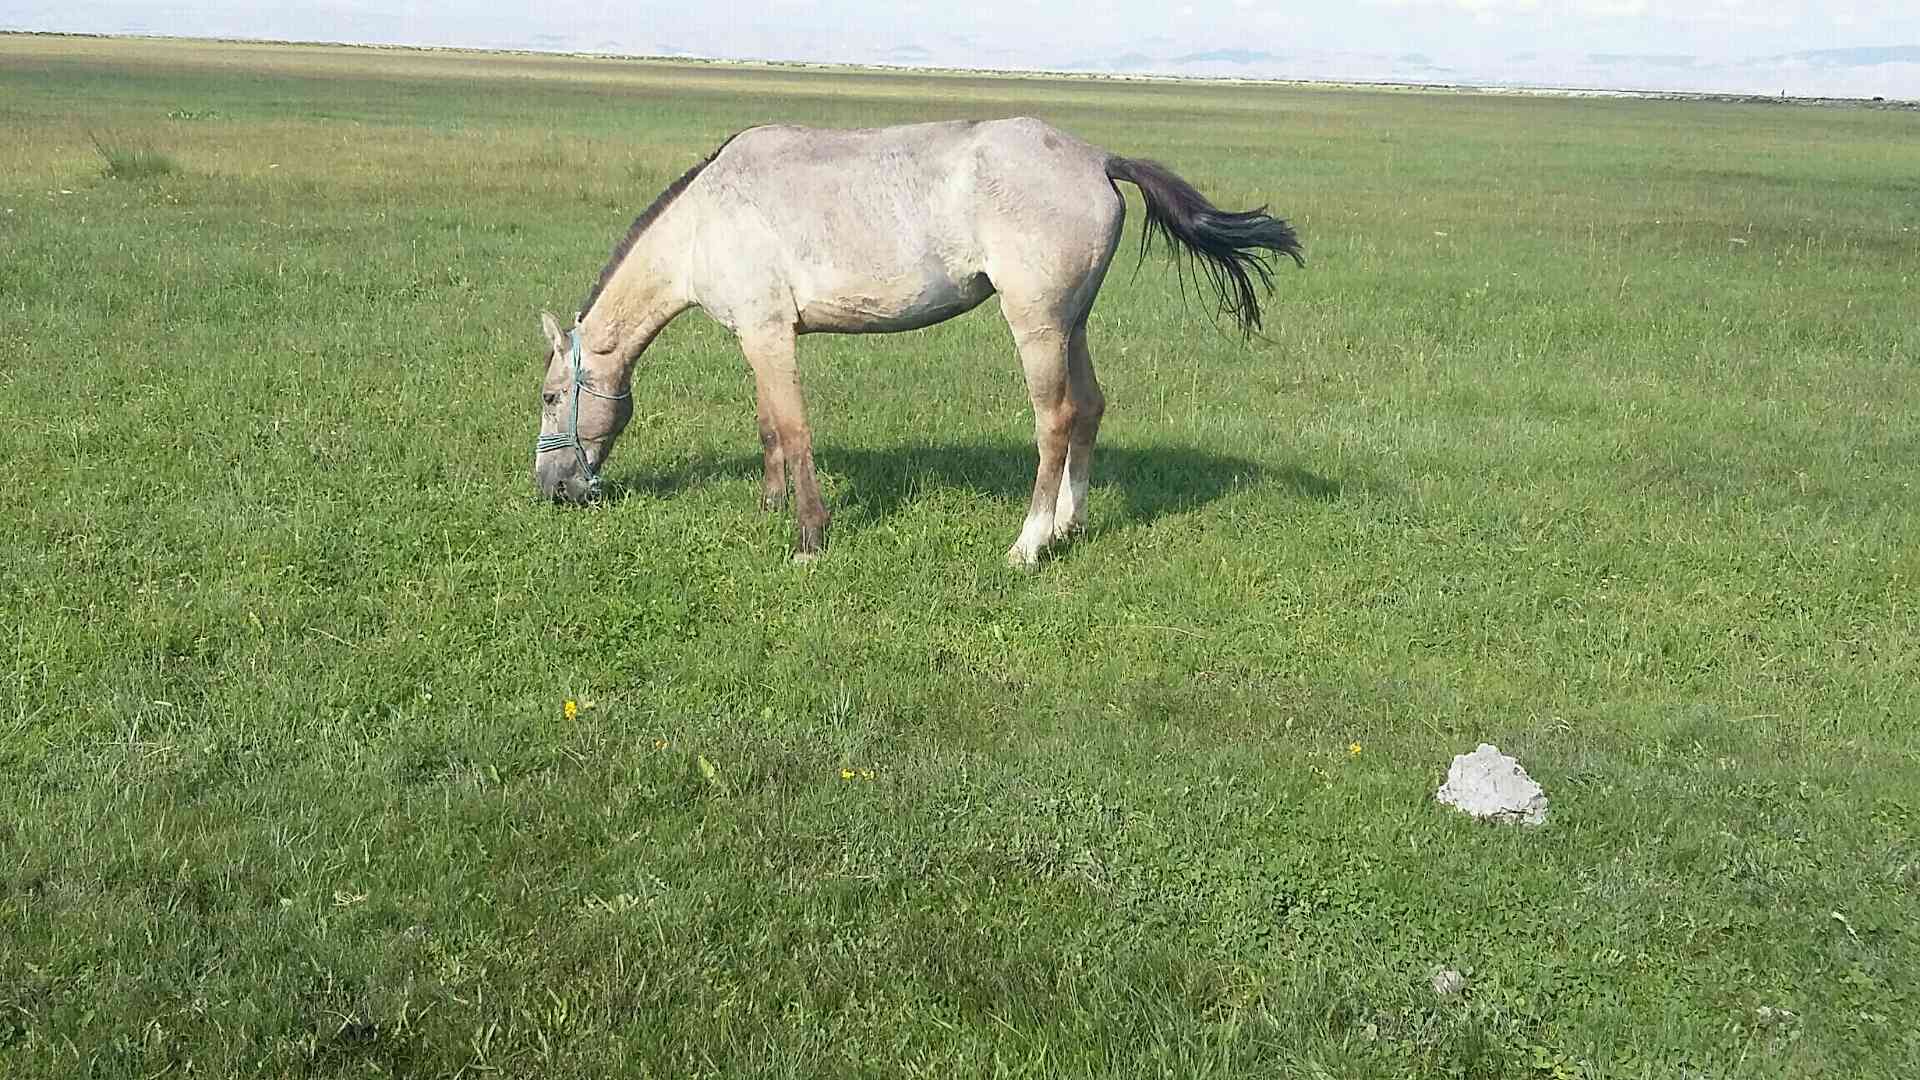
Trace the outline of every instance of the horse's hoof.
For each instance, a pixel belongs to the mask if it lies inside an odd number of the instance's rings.
[[[808,565],[818,560],[821,556],[821,552],[816,552],[796,551],[791,557],[792,564],[797,565]]]
[[[1010,568],[1026,572],[1033,572],[1038,568],[1040,560],[1039,551],[1024,551],[1017,545],[1006,551],[1005,562]]]

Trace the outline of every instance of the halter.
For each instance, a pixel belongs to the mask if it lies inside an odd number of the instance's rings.
[[[631,390],[616,394],[608,394],[597,391],[587,384],[582,365],[582,346],[579,328],[577,324],[571,331],[571,378],[573,393],[567,429],[563,432],[539,435],[536,440],[536,456],[549,451],[573,449],[577,455],[581,472],[586,477],[591,492],[597,492],[600,485],[600,477],[590,464],[578,432],[579,396],[584,393],[606,400],[616,401],[630,398]]]

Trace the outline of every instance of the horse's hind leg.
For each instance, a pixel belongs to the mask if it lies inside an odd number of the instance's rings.
[[[767,454],[767,473],[763,478],[763,494],[772,492],[776,481],[783,496],[787,477],[791,479],[797,532],[794,559],[805,562],[823,551],[830,516],[820,496],[811,451],[811,437],[796,371],[794,333],[790,327],[776,327],[741,336],[741,346],[755,374],[762,417],[763,449],[767,446],[766,430],[772,429],[775,445]],[[772,471],[776,452],[781,473]]]
[[[1052,322],[1028,323],[1011,310],[1007,310],[1009,326],[1013,328],[1034,411],[1038,466],[1029,508],[1021,532],[1005,557],[1010,566],[1028,568],[1036,565],[1043,551],[1054,540],[1056,513],[1071,435],[1076,425],[1076,404],[1069,388],[1069,328]]]
[[[788,490],[784,454],[769,402],[771,393],[768,379],[756,372],[756,420],[763,453],[762,506],[769,511],[777,511],[786,507]]]
[[[1054,539],[1065,538],[1084,526],[1093,452],[1105,407],[1105,399],[1097,381],[1087,343],[1086,324],[1084,318],[1070,333],[1067,362],[1067,394],[1071,403],[1072,425],[1069,435],[1064,479],[1059,488],[1053,526]]]

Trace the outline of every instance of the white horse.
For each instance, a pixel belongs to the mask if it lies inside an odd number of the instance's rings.
[[[1086,340],[1086,322],[1122,231],[1125,203],[1113,181],[1134,183],[1144,196],[1147,219],[1142,248],[1155,233],[1195,255],[1225,310],[1249,334],[1261,324],[1254,279],[1270,291],[1269,251],[1305,262],[1292,228],[1261,211],[1221,212],[1182,179],[1153,162],[1118,157],[1030,117],[851,130],[771,126],[742,131],[662,192],[620,242],[569,331],[543,311],[542,324],[550,344],[534,470],[536,488],[555,500],[581,502],[598,492],[598,474],[631,416],[630,380],[636,361],[667,323],[695,304],[735,334],[755,375],[765,507],[781,508],[791,479],[797,527],[796,560],[811,559],[823,550],[829,517],[817,487],[795,356],[799,334],[895,332],[925,327],[964,313],[996,293],[1016,343],[1033,406],[1039,462],[1028,513],[1006,560],[1015,566],[1033,567],[1049,545],[1083,525],[1092,454],[1105,405]]]

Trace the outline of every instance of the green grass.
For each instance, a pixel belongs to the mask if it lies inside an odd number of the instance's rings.
[[[1882,111],[680,66],[557,58],[8,37],[0,42],[0,869],[0,1077],[345,1076],[1909,1077],[1920,1070],[1920,625],[1916,625],[1920,115]],[[1093,317],[1093,348],[1110,401],[1085,538],[1032,577],[1002,567],[1031,482],[1031,423],[1008,335],[992,308],[911,336],[806,339],[802,365],[835,532],[825,561],[789,566],[790,520],[758,512],[751,379],[725,331],[692,315],[653,347],[603,507],[568,513],[531,496],[541,309],[571,310],[634,213],[731,130],[765,120],[852,124],[1032,112],[1123,154],[1161,158],[1226,205],[1270,204],[1300,227],[1311,268],[1283,274],[1264,340],[1245,347],[1127,244]],[[1449,758],[1485,739],[1522,758],[1554,801],[1540,832],[1478,826],[1430,803]],[[105,179],[84,131],[132,131],[179,167],[130,185]],[[1458,999],[1428,989],[1441,966],[1469,974]]]
[[[123,142],[117,138],[104,141],[95,135],[92,140],[96,152],[101,160],[101,176],[107,179],[139,181],[170,175],[180,170],[177,162],[168,154],[140,144]]]

